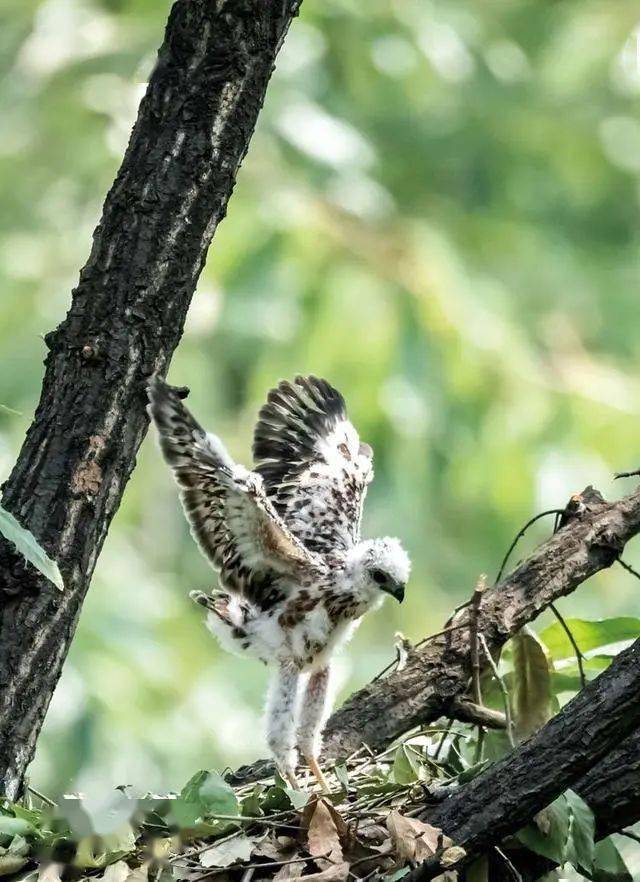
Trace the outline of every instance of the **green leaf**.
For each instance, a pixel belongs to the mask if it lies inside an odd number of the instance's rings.
[[[349,779],[348,772],[347,768],[345,764],[337,764],[334,768],[334,773],[338,781],[346,792],[349,788]]]
[[[572,790],[567,790],[565,794],[570,813],[569,838],[567,845],[567,859],[578,869],[590,872],[593,866],[594,854],[595,820],[590,808],[579,795]]]
[[[28,809],[19,804],[12,804],[10,807],[15,817],[27,821],[35,827],[41,826],[45,816],[41,810],[33,809]]]
[[[241,815],[251,817],[258,817],[263,814],[262,809],[263,795],[266,789],[264,785],[256,784],[249,795],[242,800],[241,807]]]
[[[577,618],[566,619],[566,623],[582,653],[593,653],[597,651],[601,654],[604,647],[613,647],[619,651],[615,644],[637,639],[640,635],[640,618],[632,617],[619,617],[614,618],[590,621]],[[575,658],[575,650],[560,623],[556,622],[542,631],[539,636],[555,661],[567,658]]]
[[[293,808],[298,810],[304,808],[310,797],[310,793],[302,790],[295,790],[291,788],[287,788],[285,792]]]
[[[551,673],[548,658],[544,647],[532,631],[524,629],[513,638],[514,689],[513,702],[513,713],[516,733],[520,739],[525,738],[543,726],[551,717]]]
[[[489,878],[488,869],[488,860],[485,854],[470,864],[466,871],[466,882],[488,882]]]
[[[0,506],[0,533],[7,539],[14,544],[19,553],[24,557],[61,591],[65,588],[60,571],[56,562],[49,557],[39,544],[31,532],[21,526],[13,515]]]
[[[517,832],[516,837],[521,843],[534,852],[548,858],[561,865],[567,862],[572,863],[576,869],[589,873],[593,865],[595,824],[592,812],[583,800],[573,791],[568,790],[536,816],[533,822]]]
[[[240,815],[240,807],[232,787],[216,772],[201,770],[194,775],[183,788],[178,798],[172,801],[170,816],[173,822],[183,829],[191,829],[218,815],[235,816]],[[231,821],[223,824],[207,824],[210,834],[222,831],[235,823]]]
[[[566,862],[566,845],[569,833],[569,811],[568,804],[565,798],[561,796],[537,815],[533,822],[523,828],[516,834],[516,838],[528,849],[560,864]]]
[[[621,855],[611,837],[608,837],[595,844],[593,869],[589,877],[595,882],[632,882],[632,877]]]
[[[28,837],[32,836],[38,832],[30,821],[16,817],[4,816],[0,816],[0,844],[6,846],[15,836]]]
[[[397,749],[395,754],[393,766],[393,776],[396,783],[402,785],[407,785],[420,780],[421,774],[421,766],[418,758],[414,751],[405,744],[401,744]]]
[[[239,804],[233,788],[216,772],[208,772],[206,779],[200,784],[198,794],[201,804],[206,807],[207,815],[239,815]]]
[[[262,807],[265,812],[279,811],[289,809],[290,807],[290,801],[285,788],[275,785],[268,788],[264,796]]]
[[[457,777],[458,784],[466,783],[474,778],[485,768],[486,768],[490,761],[488,759],[477,762],[460,773]]]

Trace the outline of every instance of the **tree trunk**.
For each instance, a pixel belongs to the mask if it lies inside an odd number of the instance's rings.
[[[147,428],[145,380],[154,371],[164,372],[181,336],[186,313],[217,224],[222,219],[259,113],[276,54],[301,0],[178,0],[171,11],[163,44],[122,165],[109,194],[66,319],[45,338],[49,352],[39,405],[13,472],[4,486],[3,503],[58,562],[67,587],[60,593],[15,553],[11,544],[0,540],[0,793],[16,798],[62,666],[99,553],[135,462],[136,453]]]

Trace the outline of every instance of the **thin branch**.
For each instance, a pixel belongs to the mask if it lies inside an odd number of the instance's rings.
[[[45,804],[53,808],[57,807],[57,803],[52,800],[48,797],[39,791],[35,789],[32,785],[28,784],[26,788],[28,792],[32,794],[42,801]]]
[[[477,581],[471,600],[469,629],[470,637],[470,653],[472,677],[472,694],[474,703],[479,706],[483,705],[480,678],[480,667],[478,643],[478,618],[483,595],[487,585],[486,575],[482,574]],[[478,736],[474,758],[476,763],[483,758],[485,732],[483,726],[478,725]]]
[[[482,705],[482,697],[480,679],[480,668],[478,644],[478,618],[483,595],[487,585],[487,580],[484,574],[478,578],[471,600],[469,629],[470,631],[470,650],[472,677],[472,691],[473,701],[478,705]]]
[[[317,857],[300,855],[294,858],[280,861],[255,862],[242,865],[244,870],[277,867],[298,863],[307,863],[311,861],[315,861]],[[211,867],[207,872],[191,878],[190,882],[199,882],[214,875],[228,872],[229,867]],[[328,852],[326,855],[319,855],[318,858],[327,860],[331,860]]]
[[[420,640],[413,648],[416,649],[424,645],[438,637],[448,633],[462,629],[467,627],[466,623],[447,627],[428,636]],[[397,656],[390,663],[373,677],[371,682],[375,682],[381,679],[389,671],[397,667],[399,660]]]
[[[636,578],[640,580],[640,573],[636,570],[629,564],[625,561],[618,557],[617,562],[628,572]]]
[[[455,698],[450,705],[450,712],[453,718],[462,722],[469,723],[482,727],[501,730],[507,728],[507,722],[506,715],[501,712],[465,699]],[[483,638],[479,633],[479,639]]]
[[[447,725],[439,741],[433,756],[434,760],[438,760],[445,742],[451,730],[453,723],[453,719],[451,716],[448,721]]]
[[[513,879],[517,882],[522,882],[522,876],[509,858],[500,847],[494,845],[494,850],[498,855],[501,859],[511,875]]]
[[[573,648],[576,657],[579,670],[579,674],[582,688],[586,685],[586,677],[583,662],[584,657],[572,633],[565,620],[554,604],[550,604],[550,608],[563,629]]]
[[[505,555],[495,580],[495,584],[499,583],[506,568],[509,558],[520,540],[526,533],[531,526],[539,520],[549,515],[554,514],[559,517],[565,513],[565,509],[556,509],[544,511],[531,518],[519,531],[514,538]]]
[[[633,477],[640,476],[640,468],[635,470],[622,472],[616,472],[614,475],[614,480]]]
[[[502,694],[506,721],[506,730],[511,747],[515,747],[515,741],[513,733],[513,725],[509,695],[504,679],[500,674],[498,667],[489,649],[484,635],[480,632],[479,639],[486,658],[491,668]]]

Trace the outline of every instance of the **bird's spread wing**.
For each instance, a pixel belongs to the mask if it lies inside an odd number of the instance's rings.
[[[228,590],[242,595],[264,608],[274,599],[273,580],[279,576],[295,576],[302,569],[323,568],[323,564],[285,525],[265,493],[261,476],[235,464],[218,438],[205,432],[182,403],[176,391],[155,376],[149,384],[149,411],[159,431],[161,449],[180,487],[182,503],[193,534],[204,554],[219,572],[220,582]]]
[[[372,477],[372,450],[368,445],[361,443],[357,432],[347,417],[344,398],[324,380],[311,376],[296,378],[293,383],[284,381],[269,393],[267,402],[261,410],[255,432],[253,449],[257,472],[263,477],[266,492],[289,529],[313,552],[330,555],[346,551],[359,540],[361,513],[367,485]]]

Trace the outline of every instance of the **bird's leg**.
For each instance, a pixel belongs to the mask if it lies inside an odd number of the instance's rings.
[[[302,698],[298,724],[298,745],[310,769],[324,792],[329,792],[330,788],[322,771],[319,766],[317,758],[320,752],[322,729],[329,711],[328,688],[330,673],[330,667],[326,666],[312,673],[309,678]]]
[[[294,789],[300,789],[295,774],[297,759],[295,724],[298,701],[299,671],[292,665],[285,662],[280,664],[273,674],[268,695],[266,711],[266,719],[267,741],[279,770]]]

